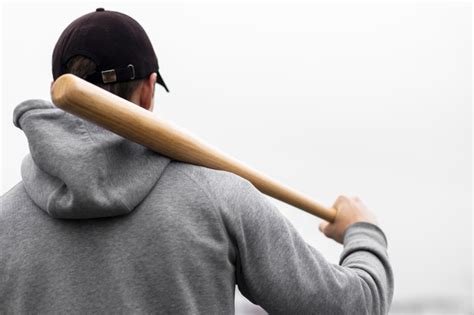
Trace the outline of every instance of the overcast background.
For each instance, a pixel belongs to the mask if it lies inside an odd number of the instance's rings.
[[[1,195],[19,181],[21,160],[29,151],[23,132],[12,125],[12,110],[21,101],[32,98],[49,99],[52,49],[61,32],[72,20],[99,7],[124,12],[138,20],[151,38],[158,56],[161,72],[171,92],[167,94],[157,86],[155,113],[169,119],[250,165],[330,206],[339,194],[358,195],[376,213],[389,241],[389,251],[395,271],[396,288],[392,313],[472,313],[472,135],[471,131],[472,107],[472,12],[470,3],[297,3],[289,1],[276,4],[265,2],[225,2],[189,3],[173,1],[152,3],[87,2],[72,4],[4,4],[2,14]],[[320,250],[330,261],[337,263],[342,247],[320,234],[317,229],[320,220],[290,206],[274,201],[310,244]],[[237,314],[259,313],[258,309],[238,295]]]

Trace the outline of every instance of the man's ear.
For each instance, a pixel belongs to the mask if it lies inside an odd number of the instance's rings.
[[[157,75],[156,73],[152,73],[148,78],[143,84],[141,88],[140,99],[140,106],[150,111],[154,110],[153,109],[154,101],[154,92]]]

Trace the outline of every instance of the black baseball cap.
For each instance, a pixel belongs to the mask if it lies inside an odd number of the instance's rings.
[[[157,72],[157,83],[161,85],[169,92],[159,72],[158,60],[151,43],[146,33],[139,23],[132,18],[122,13],[107,10],[99,8],[93,12],[80,17],[72,22],[62,33],[54,49],[52,59],[52,70],[54,80],[68,72],[66,66],[70,59],[76,56],[84,56],[94,61],[97,66],[96,71],[85,78],[88,82],[105,84],[146,78],[153,72]]]

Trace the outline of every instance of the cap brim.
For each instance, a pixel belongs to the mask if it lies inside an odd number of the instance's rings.
[[[162,85],[165,89],[168,93],[169,91],[164,81],[159,72],[158,70],[157,72],[157,76],[156,83]]]

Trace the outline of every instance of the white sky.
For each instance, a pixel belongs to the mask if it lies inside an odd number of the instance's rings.
[[[397,301],[438,298],[469,304],[472,288],[472,44],[471,8],[469,2],[453,3],[330,3],[206,2],[111,3],[98,1],[79,4],[3,4],[2,23],[1,190],[2,194],[19,181],[21,160],[29,152],[25,136],[11,124],[13,108],[22,101],[31,98],[49,98],[51,55],[54,45],[62,30],[74,19],[99,7],[123,12],[137,19],[149,34],[157,53],[161,71],[171,93],[158,88],[155,113],[173,121],[241,160],[330,206],[339,194],[359,195],[376,213],[389,239],[389,252],[395,269]],[[288,206],[275,201],[285,215],[291,220],[307,241],[336,263],[341,249],[337,244],[324,238],[317,230],[319,220]]]

